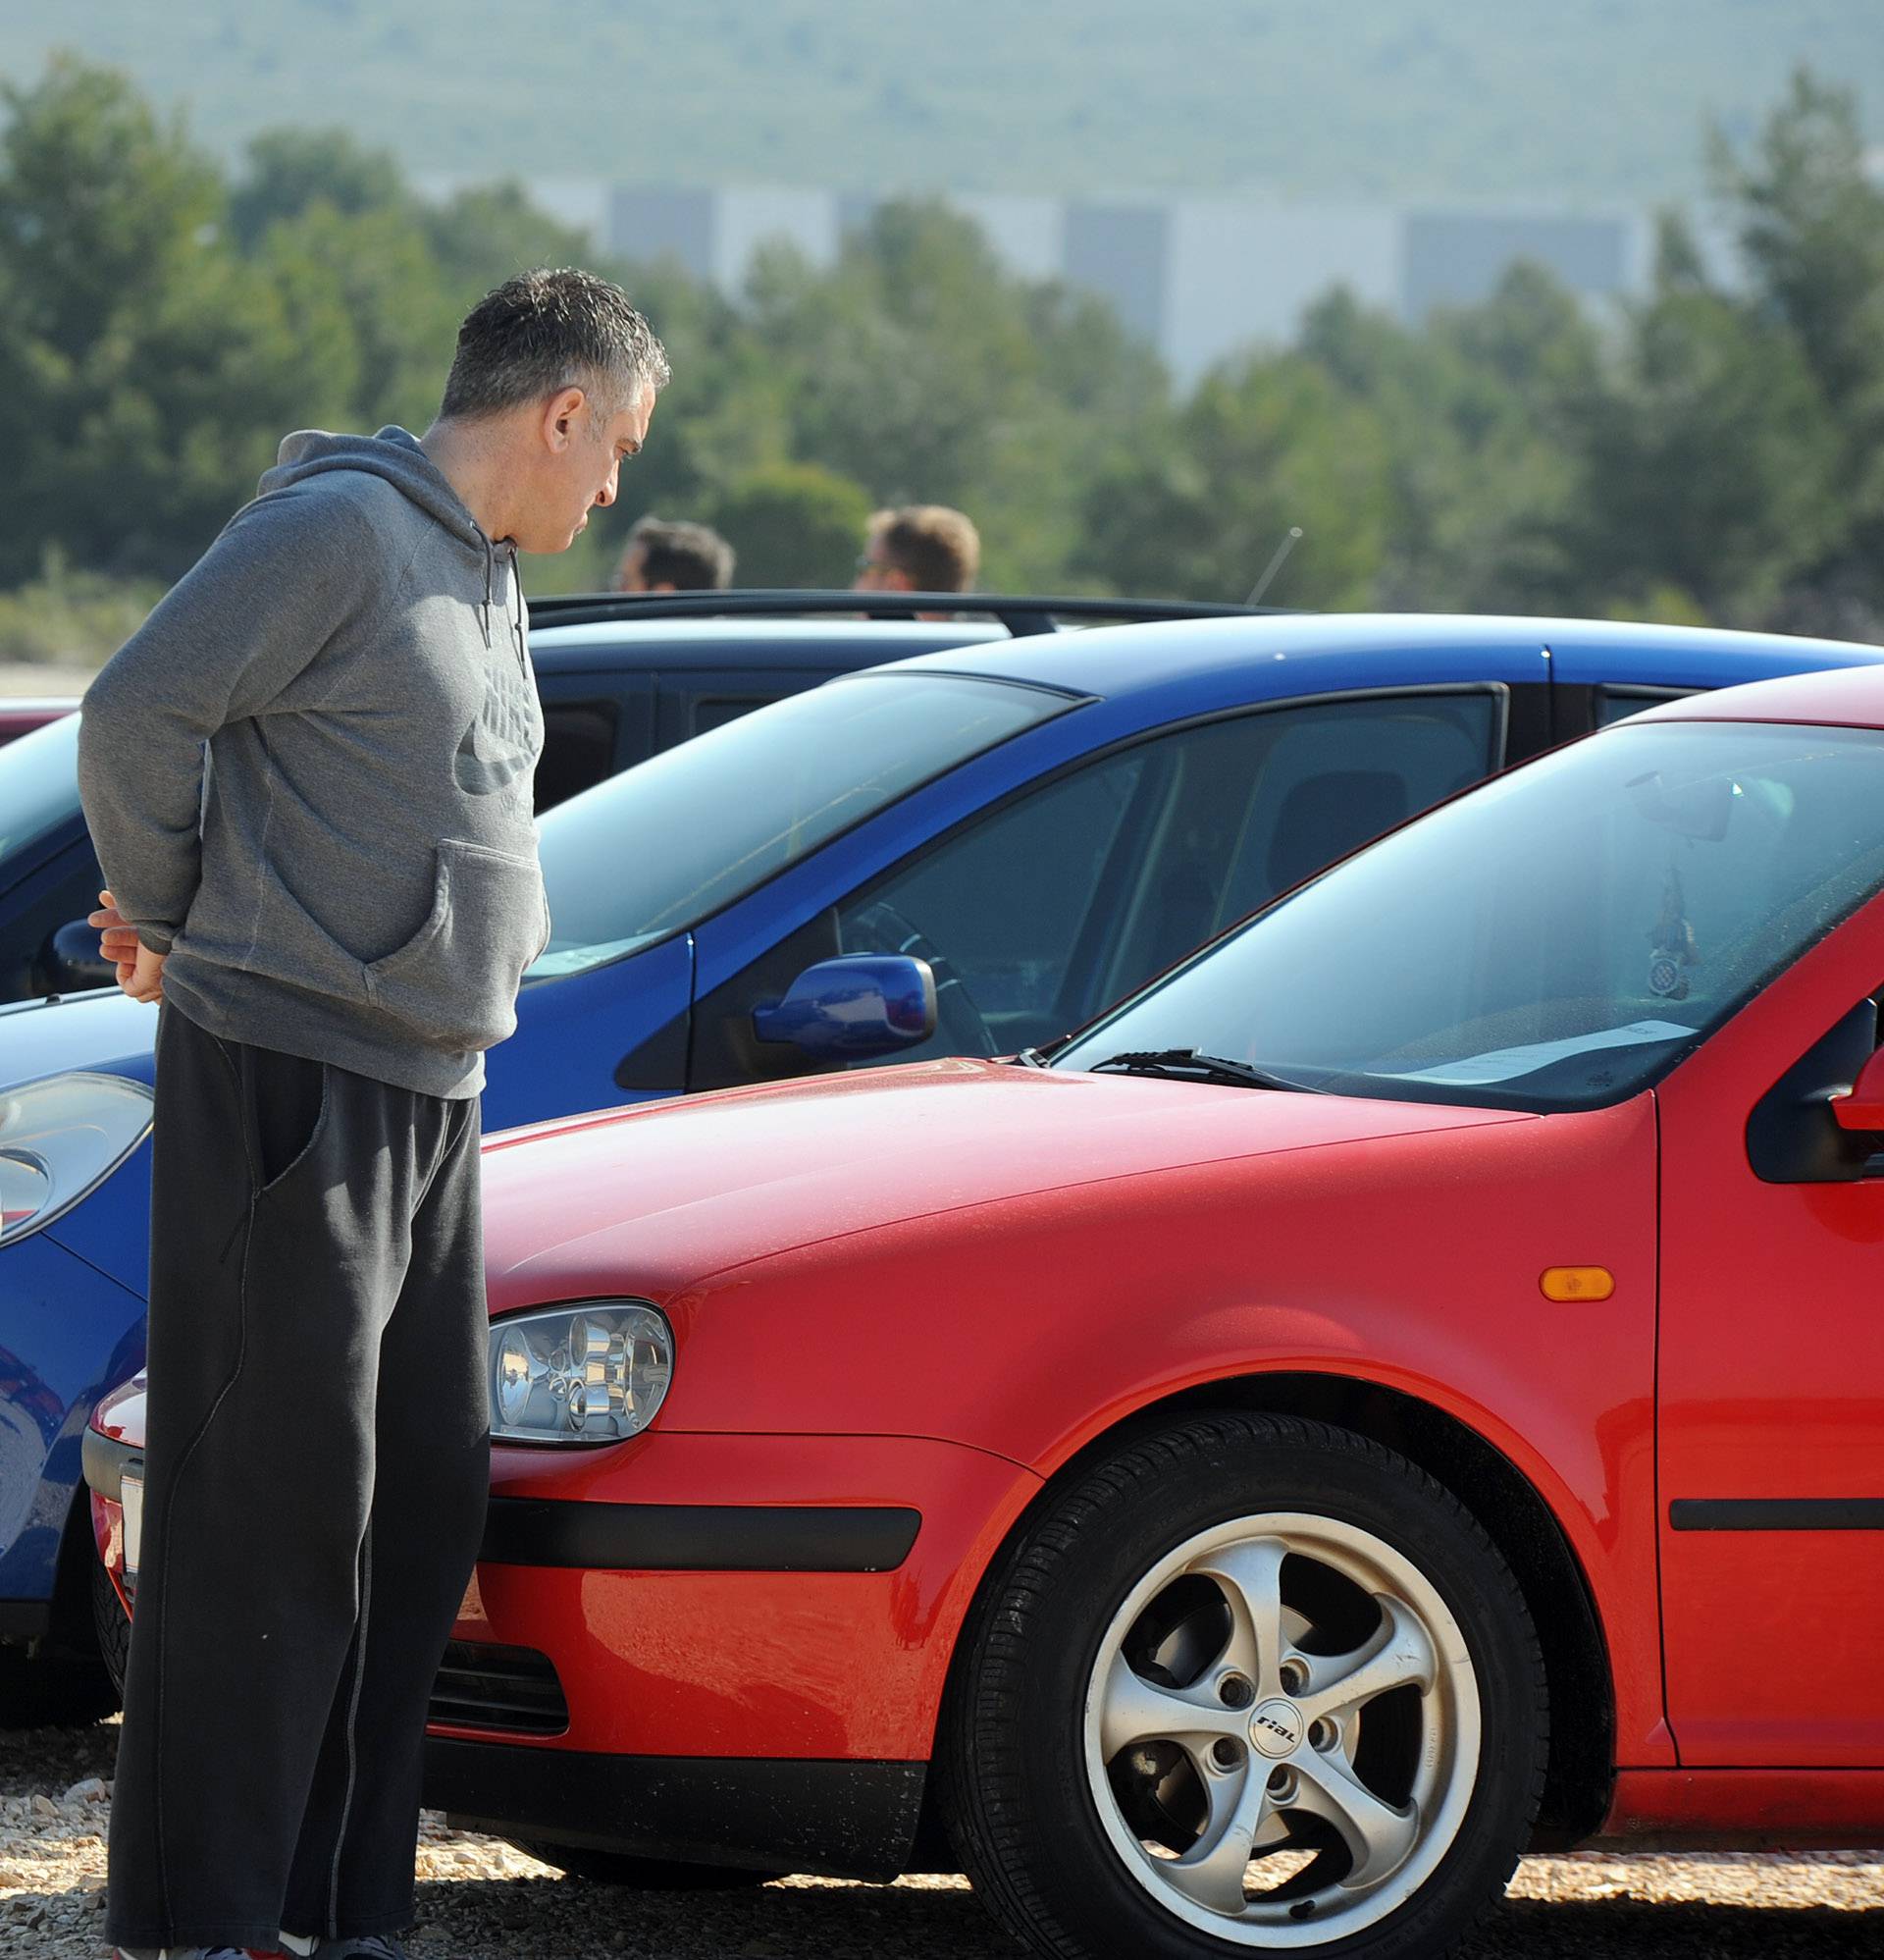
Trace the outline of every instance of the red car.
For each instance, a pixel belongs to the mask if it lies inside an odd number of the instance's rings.
[[[925,1063],[555,1123],[494,1139],[486,1157],[495,1471],[487,1546],[435,1700],[427,1799],[589,1875],[665,1882],[721,1871],[966,1869],[1002,1921],[1040,1955],[1437,1954],[1464,1933],[1532,1844],[1864,1845],[1884,1841],[1884,675],[1857,668],[1671,703],[1470,792],[1317,877],[1045,1055]],[[107,1409],[92,1448],[94,1488],[120,1473],[136,1432]],[[121,1563],[120,1514],[100,1501],[102,1545]]]
[[[0,746],[76,711],[79,704],[76,697],[0,697]]]

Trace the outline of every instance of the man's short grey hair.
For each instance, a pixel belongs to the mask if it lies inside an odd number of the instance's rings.
[[[671,378],[666,353],[648,322],[617,285],[577,269],[538,270],[520,274],[487,293],[462,322],[440,412],[442,418],[487,416],[550,398],[566,387],[582,387],[608,416],[628,406],[645,388],[661,389]]]

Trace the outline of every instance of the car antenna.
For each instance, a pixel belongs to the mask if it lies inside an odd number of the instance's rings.
[[[1263,574],[1249,594],[1244,604],[1251,607],[1257,605],[1294,546],[1304,536],[1300,526],[1290,526]]]

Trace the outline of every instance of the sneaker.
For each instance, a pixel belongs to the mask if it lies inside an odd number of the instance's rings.
[[[129,1949],[113,1947],[114,1960],[288,1960],[278,1949],[240,1949],[219,1946],[207,1949],[201,1947],[149,1949]]]
[[[399,1940],[389,1935],[357,1935],[351,1937],[333,1940],[322,1939],[313,1949],[313,1960],[410,1960],[405,1948]]]

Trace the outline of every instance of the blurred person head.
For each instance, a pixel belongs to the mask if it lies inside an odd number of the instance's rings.
[[[479,516],[490,534],[536,553],[561,552],[585,529],[590,509],[614,503],[620,463],[643,446],[658,392],[671,377],[666,354],[645,318],[614,284],[582,270],[526,271],[493,290],[465,316],[438,416],[424,444]]]
[[[664,521],[649,514],[638,521],[631,531],[615,571],[614,590],[630,593],[655,593],[696,590],[724,590],[731,584],[735,563],[735,552],[727,540],[707,525],[683,521]]]
[[[974,524],[960,510],[940,505],[916,505],[877,511],[869,520],[864,553],[860,556],[854,591],[966,592],[973,589],[979,571],[980,542]]]

